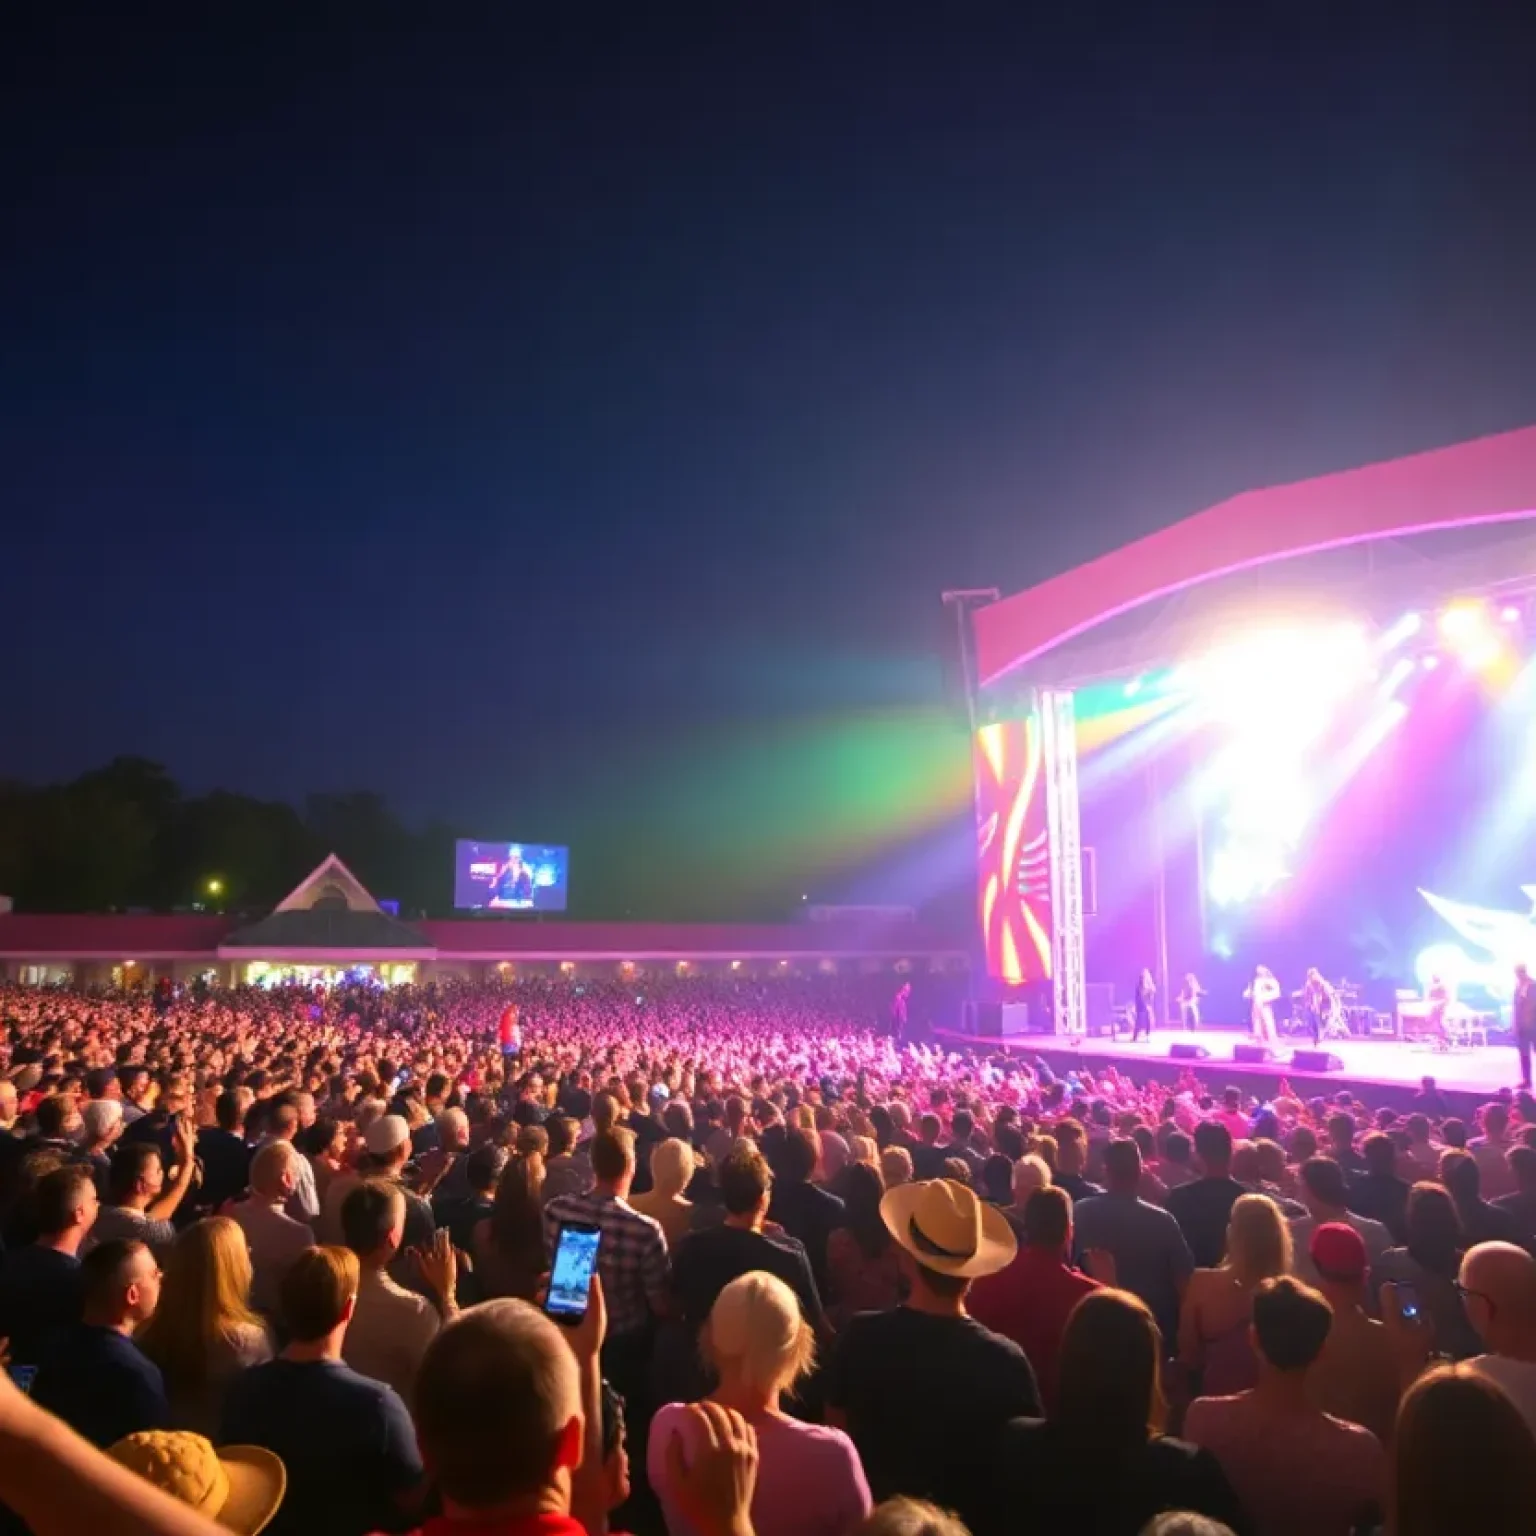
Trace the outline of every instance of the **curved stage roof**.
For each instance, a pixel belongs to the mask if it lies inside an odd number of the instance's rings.
[[[1455,530],[1496,528],[1536,517],[1536,426],[1297,483],[1244,493],[974,613],[978,682],[985,688],[1011,678],[1062,686],[1112,670],[1147,665],[1145,636],[1106,643],[1092,659],[1070,643],[1160,602],[1229,577],[1296,559]],[[1470,568],[1458,584],[1461,590],[1513,589],[1536,571],[1536,540],[1524,538],[1482,558],[1484,581]],[[1479,550],[1464,545],[1445,565],[1436,557],[1438,596],[1451,580],[1450,566],[1478,566]],[[1409,562],[1405,587],[1423,589],[1428,575],[1422,553]],[[1352,587],[1381,573],[1350,572]]]

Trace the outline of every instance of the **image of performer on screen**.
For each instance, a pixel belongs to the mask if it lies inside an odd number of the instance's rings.
[[[1193,973],[1187,973],[1177,999],[1182,1027],[1189,1030],[1198,1030],[1201,1022],[1201,999],[1207,994]]]
[[[508,848],[506,861],[497,868],[491,883],[491,905],[524,906],[532,904],[534,891],[532,869],[524,862],[521,847],[513,846]]]
[[[1529,1090],[1532,1086],[1532,1050],[1536,1043],[1536,987],[1525,964],[1521,962],[1514,969],[1515,985],[1512,1003],[1512,1022],[1515,1042],[1519,1056],[1522,1088]]]
[[[1144,968],[1137,979],[1134,990],[1134,1011],[1133,1042],[1145,1035],[1150,1042],[1155,1010],[1156,988],[1151,971]]]
[[[1330,1026],[1338,1007],[1338,999],[1335,990],[1321,975],[1319,970],[1313,966],[1307,973],[1302,996],[1304,1012],[1314,1046],[1319,1045],[1326,1026]]]
[[[1252,980],[1244,995],[1250,1003],[1250,1028],[1255,1039],[1266,1044],[1274,1044],[1277,1040],[1274,1005],[1281,995],[1281,989],[1273,973],[1265,965],[1258,965]]]

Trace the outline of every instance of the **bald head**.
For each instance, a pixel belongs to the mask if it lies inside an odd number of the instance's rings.
[[[1536,1259],[1518,1246],[1505,1242],[1491,1242],[1478,1245],[1467,1253],[1460,1269],[1460,1282],[1465,1292],[1469,1319],[1494,1353],[1521,1353],[1536,1341]]]
[[[561,1330],[532,1305],[503,1298],[480,1304],[443,1328],[426,1351],[416,1383],[415,1415],[421,1448],[446,1499],[466,1511],[489,1510],[547,1489],[569,1500],[569,1473],[581,1455],[581,1400],[577,1362]]]

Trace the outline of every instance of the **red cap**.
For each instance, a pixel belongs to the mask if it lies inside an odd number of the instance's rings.
[[[1354,1228],[1344,1223],[1332,1222],[1315,1227],[1310,1239],[1309,1252],[1316,1269],[1325,1278],[1346,1282],[1364,1279],[1368,1264],[1368,1256],[1364,1240]]]

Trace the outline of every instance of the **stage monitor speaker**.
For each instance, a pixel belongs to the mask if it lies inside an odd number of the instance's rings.
[[[1178,1042],[1170,1046],[1168,1059],[1184,1061],[1207,1060],[1211,1054],[1205,1046],[1191,1043]]]
[[[1252,1042],[1237,1042],[1233,1048],[1233,1059],[1235,1063],[1258,1064],[1272,1060],[1272,1052],[1267,1046]]]
[[[1000,1026],[999,1033],[1002,1038],[1014,1038],[1031,1034],[1031,1004],[1027,1003],[1003,1003],[1000,1009]]]
[[[1327,1051],[1315,1049],[1296,1049],[1292,1056],[1291,1065],[1294,1070],[1312,1072],[1330,1072],[1343,1070],[1344,1064],[1341,1058]]]
[[[968,1015],[967,1032],[979,1038],[1000,1039],[1002,1005],[994,1001],[967,1002],[965,1010]]]

